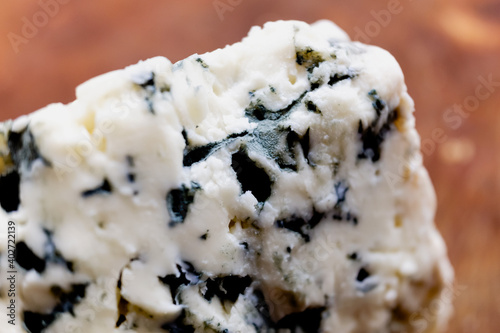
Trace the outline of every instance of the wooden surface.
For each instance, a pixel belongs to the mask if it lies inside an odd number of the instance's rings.
[[[444,235],[455,270],[460,291],[455,293],[455,313],[448,332],[500,332],[500,86],[481,87],[481,78],[500,82],[500,2],[496,0],[364,0],[352,1],[334,0],[316,1],[264,0],[114,1],[86,1],[56,0],[65,3],[53,8],[53,16],[45,22],[38,1],[1,1],[0,9],[0,121],[33,111],[51,102],[70,102],[74,97],[74,89],[80,83],[96,75],[157,55],[166,56],[174,62],[193,53],[202,53],[240,40],[252,25],[260,25],[267,20],[298,19],[310,22],[323,18],[332,19],[353,37],[388,49],[399,61],[405,73],[408,88],[416,103],[417,127],[425,143],[424,158],[435,186],[439,202],[436,223]],[[470,112],[456,113],[452,121],[443,118],[454,105],[469,105]],[[23,35],[24,18],[33,23],[34,16],[39,26],[36,32],[25,30]],[[393,12],[378,23],[374,14],[389,9]],[[477,92],[482,99],[474,98]]]

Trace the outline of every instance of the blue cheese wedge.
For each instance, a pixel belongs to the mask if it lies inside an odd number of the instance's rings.
[[[444,293],[454,278],[443,241],[434,225],[435,194],[419,153],[419,137],[414,127],[413,103],[408,94],[400,67],[390,54],[379,48],[350,41],[346,34],[332,23],[324,20],[311,25],[297,21],[280,21],[253,28],[243,41],[203,55],[194,55],[174,64],[161,56],[94,78],[77,88],[77,100],[67,105],[55,104],[0,126],[0,217],[3,226],[10,220],[17,224],[17,326],[11,326],[2,318],[1,332],[333,332],[337,333],[436,332],[445,326],[451,308]],[[6,279],[2,275],[0,305],[4,310],[10,301]],[[1,239],[2,272],[7,272],[7,239]],[[422,310],[433,313],[422,322]]]

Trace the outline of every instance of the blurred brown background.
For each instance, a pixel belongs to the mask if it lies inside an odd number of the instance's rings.
[[[389,50],[399,61],[405,73],[408,88],[416,103],[417,126],[422,138],[425,163],[434,182],[439,201],[436,223],[444,235],[456,273],[458,290],[455,294],[455,313],[448,332],[500,332],[500,327],[500,4],[499,0],[339,0],[317,1],[263,0],[103,1],[45,0],[39,1],[1,1],[0,9],[0,121],[28,113],[52,102],[70,102],[74,97],[74,89],[80,83],[96,75],[157,55],[167,56],[173,63],[193,53],[203,53],[240,40],[253,25],[261,25],[267,20],[298,19],[310,22],[325,18],[335,21],[354,38]]]

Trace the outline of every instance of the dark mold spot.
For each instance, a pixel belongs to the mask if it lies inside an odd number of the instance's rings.
[[[45,270],[46,264],[44,260],[40,258],[29,248],[25,242],[21,241],[16,244],[16,260],[19,265],[26,270],[34,269],[39,273],[41,273]]]
[[[57,313],[63,313],[68,312],[74,316],[74,305],[78,304],[85,296],[87,284],[76,284],[72,286],[71,292],[65,293],[60,287],[52,288],[51,290],[55,297],[57,297],[60,301],[53,311]]]
[[[180,316],[174,321],[170,323],[167,323],[161,326],[162,329],[167,331],[171,333],[193,333],[195,332],[195,328],[191,325],[186,324],[185,321],[186,315],[185,310],[183,310]]]
[[[308,129],[305,134],[301,137],[296,133],[292,131],[290,131],[287,137],[287,142],[289,154],[290,154],[291,158],[294,158],[295,156],[293,149],[296,145],[296,144],[300,144],[300,146],[302,149],[303,156],[305,160],[309,163],[309,157],[308,159],[310,148],[310,129]],[[296,165],[293,165],[295,172],[296,170]]]
[[[337,162],[333,162],[333,175],[336,176],[337,176],[340,169],[340,162],[336,161]]]
[[[308,47],[304,49],[300,49],[296,50],[296,61],[298,65],[304,66],[307,70],[308,72],[312,72],[314,68],[318,67],[320,63],[324,61],[324,60],[319,52],[313,50],[309,47]]]
[[[111,185],[107,179],[104,179],[103,183],[98,187],[94,189],[88,190],[83,192],[82,195],[85,199],[86,198],[96,195],[99,195],[110,194],[112,191]]]
[[[346,198],[346,194],[349,189],[349,187],[343,182],[339,182],[334,185],[337,198],[337,204],[340,204],[344,202]]]
[[[260,168],[247,154],[243,149],[241,149],[232,155],[232,161],[231,166],[235,172],[238,180],[241,184],[242,192],[250,191],[256,198],[259,202],[263,203],[270,197],[272,190],[272,182],[269,176],[264,169]]]
[[[202,273],[198,272],[195,268],[193,264],[187,261],[182,261],[180,265],[181,269],[181,271],[185,273],[184,274],[187,280],[192,284],[197,284],[200,280]]]
[[[302,312],[298,313],[293,313],[286,316],[280,320],[276,324],[276,328],[281,329],[289,329],[293,332],[297,332],[299,327],[301,328],[301,332],[315,333],[320,332],[320,330],[322,319],[322,314],[325,310],[324,306],[317,308],[311,308],[307,309]]]
[[[184,152],[183,165],[186,166],[190,166],[196,163],[206,159],[215,149],[217,146],[218,148],[218,143],[212,143],[205,145],[192,148],[186,148]]]
[[[305,242],[310,242],[310,231],[320,223],[324,216],[324,214],[316,211],[317,210],[313,209],[313,213],[311,218],[307,220],[301,217],[292,216],[291,218],[277,221],[275,225],[279,228],[284,228],[297,233],[301,235]]]
[[[259,124],[247,142],[248,149],[258,153],[277,163],[282,170],[297,171],[297,161],[295,153],[295,148],[297,144],[301,145],[303,154],[306,159],[309,152],[309,135],[308,131],[304,136],[300,136],[290,128],[286,128],[269,121],[264,121]]]
[[[153,103],[151,99],[152,99],[153,95],[156,91],[155,78],[155,73],[151,71],[150,75],[141,82],[134,82],[142,88],[147,92],[147,94],[145,98],[145,102],[147,103],[148,109],[150,113],[155,114]]]
[[[153,103],[151,99],[152,98],[148,96],[145,100],[147,104],[149,112],[154,115],[155,113],[156,115],[154,108]]]
[[[352,253],[347,255],[347,258],[350,260],[354,260],[355,262],[358,258],[358,254],[355,252]]]
[[[333,212],[333,219],[338,221],[342,221],[342,220],[346,221],[351,222],[355,225],[357,225],[357,218],[355,215],[348,211],[345,205],[346,196],[349,188],[345,181],[340,181],[334,185],[337,198],[337,201],[334,207]]]
[[[124,314],[120,314],[118,319],[115,325],[116,328],[120,327],[122,323],[124,323],[126,320],[126,316]]]
[[[307,101],[306,104],[306,108],[307,106],[308,111],[316,113],[321,113],[320,109],[311,101]]]
[[[256,103],[252,103],[249,107],[245,109],[245,114],[250,120],[255,122],[259,121],[268,120],[277,120],[283,116],[283,112],[279,112],[283,110],[279,110],[274,113],[271,109],[267,109],[259,99]]]
[[[130,183],[134,183],[135,181],[135,174],[133,173],[128,173],[127,175],[127,179]]]
[[[257,332],[279,332],[283,331],[290,332],[312,332],[316,333],[320,332],[322,319],[322,315],[326,308],[325,307],[309,308],[301,312],[293,312],[276,322],[272,320],[268,303],[264,295],[261,290],[257,289],[252,293],[245,296],[249,299],[259,315],[258,318],[253,317],[254,320],[248,323],[252,325]],[[278,298],[275,303],[270,299],[271,304],[279,304],[283,305],[284,298]],[[286,299],[294,306],[298,305],[292,303],[296,300],[291,295]]]
[[[183,166],[190,166],[201,161],[206,159],[210,155],[225,145],[233,141],[237,138],[247,136],[249,133],[246,131],[239,133],[234,133],[229,135],[223,140],[216,142],[209,143],[203,146],[190,147],[187,133],[184,129],[182,134],[184,138],[186,145],[184,151]]]
[[[258,122],[266,120],[278,121],[287,116],[293,108],[299,104],[303,99],[307,93],[307,91],[305,91],[296,99],[292,101],[289,105],[282,109],[274,111],[269,109],[263,105],[262,101],[258,98],[256,102],[251,102],[249,106],[245,110],[245,114],[251,122]]]
[[[319,81],[313,81],[315,82],[310,82],[310,91],[313,91],[319,88],[321,84],[321,82]]]
[[[39,274],[44,271],[48,262],[56,264],[65,266],[70,272],[73,272],[73,263],[64,259],[63,257],[57,249],[53,241],[53,236],[51,232],[45,229],[44,230],[45,235],[46,233],[47,239],[44,249],[45,252],[44,259],[42,259],[35,254],[33,252],[28,246],[25,242],[21,241],[16,244],[16,260],[21,267],[27,270],[35,269]]]
[[[188,136],[187,132],[185,128],[183,128],[181,133],[183,137],[185,144],[186,147],[190,145],[189,144]]]
[[[55,314],[46,314],[36,313],[28,311],[23,312],[24,321],[24,325],[29,333],[40,333],[50,326],[55,319]]]
[[[290,128],[283,125],[282,121],[294,110],[295,106],[299,105],[307,94],[306,90],[298,98],[294,100],[286,107],[280,110],[269,110],[259,100],[252,102],[246,110],[246,115],[250,121],[258,123],[257,127],[254,130],[247,138],[247,145],[249,149],[267,157],[277,163],[279,167],[283,170],[297,171],[297,163],[294,151],[295,143],[300,143],[306,159],[309,151],[309,135],[308,131],[302,138]]]
[[[235,133],[228,135],[226,139],[221,142],[222,143],[224,143],[224,141],[231,141],[231,140],[236,138],[243,137],[247,136],[249,134],[248,131],[246,131],[239,133]]]
[[[261,122],[254,132],[253,135],[247,143],[249,150],[256,152],[260,155],[264,156],[278,164],[281,169],[287,169],[295,172],[297,169],[296,161],[294,159],[295,156],[293,148],[290,148],[287,140],[291,129],[282,127],[271,122],[265,122]]]
[[[368,94],[369,96],[372,100],[372,105],[375,110],[377,114],[378,117],[379,115],[380,117],[381,113],[387,105],[386,105],[385,101],[381,100],[376,91],[377,90],[371,90]]]
[[[209,67],[204,61],[204,60],[198,57],[196,60],[197,62],[201,64],[201,65],[204,69],[208,69]]]
[[[6,212],[10,212],[17,211],[20,205],[20,176],[17,171],[13,171],[3,176],[0,176],[0,205]]]
[[[207,240],[208,236],[208,230],[207,233],[204,234],[200,236],[200,239],[203,240]]]
[[[299,142],[302,148],[302,150],[304,157],[308,162],[310,164],[311,164],[309,159],[310,145],[310,130],[308,127],[308,129],[303,137],[300,138]]]
[[[236,166],[235,163],[246,162],[251,162],[255,167],[249,167],[247,171],[256,171],[256,176],[261,176],[265,183],[271,183],[268,175],[251,161],[243,150],[251,151],[264,156],[277,163],[281,169],[286,170],[297,171],[297,162],[295,158],[295,147],[297,143],[301,146],[305,158],[309,162],[308,157],[310,146],[309,130],[301,137],[289,128],[282,126],[279,122],[286,117],[295,107],[301,103],[308,91],[304,91],[301,95],[281,110],[270,110],[260,100],[252,101],[245,111],[249,121],[258,123],[256,128],[251,132],[246,131],[232,134],[223,140],[196,147],[190,146],[187,131],[183,130],[182,134],[186,144],[184,151],[183,165],[188,167],[207,158],[219,149],[232,142],[237,138],[241,138],[245,145],[238,153],[234,154],[232,160],[233,168],[240,177],[245,175],[237,170],[243,170],[240,165]],[[259,202],[263,202],[270,196],[270,189],[256,188],[260,186],[257,181],[244,182],[242,188],[244,192],[251,187]],[[254,92],[249,92],[251,100],[255,96]]]
[[[214,296],[216,296],[222,301],[227,300],[233,303],[237,300],[240,294],[244,294],[245,290],[249,287],[253,280],[248,276],[243,277],[239,276],[229,275],[231,276],[220,277],[212,279],[208,279],[206,282],[206,290],[204,294],[204,298],[208,301],[211,301]]]
[[[287,156],[281,156],[277,161],[281,169],[290,169],[297,172],[297,163],[295,160],[295,153],[294,149],[297,144],[300,143],[301,139],[297,133],[291,130],[290,129],[286,137],[286,146],[288,154]]]
[[[38,159],[41,159],[43,163],[47,166],[51,166],[51,163],[49,162],[43,157],[40,154],[33,135],[30,130],[27,128],[19,133],[15,132],[10,132],[7,143],[10,151],[11,157],[18,171],[21,173],[24,167],[28,171],[30,171],[33,162]]]
[[[292,251],[291,247],[287,247],[286,250],[287,253],[291,253]]]
[[[68,312],[74,317],[74,306],[80,302],[84,298],[87,285],[85,284],[77,284],[72,286],[70,293],[66,293],[59,287],[53,287],[51,290],[54,296],[60,300],[59,302],[53,310],[51,314],[44,314],[27,311],[23,312],[23,317],[24,325],[29,332],[34,333],[40,333],[50,326],[60,313]]]
[[[127,320],[126,315],[128,314],[129,310],[129,302],[124,298],[123,297],[121,293],[122,283],[122,278],[123,268],[120,272],[119,278],[117,282],[117,302],[118,318],[116,322],[115,327],[117,328],[120,326]]]
[[[202,273],[197,272],[191,262],[183,261],[179,264],[176,265],[178,270],[177,274],[171,274],[164,277],[159,277],[160,282],[164,284],[169,286],[171,294],[175,304],[178,304],[176,298],[178,293],[181,286],[197,284],[200,280]]]
[[[348,211],[346,212],[342,206],[337,206],[337,204],[334,208],[334,213],[332,218],[338,221],[342,221],[351,222],[355,227],[358,223],[358,218],[350,212]]]
[[[351,79],[355,76],[354,75],[348,74],[343,74],[337,73],[333,75],[329,78],[328,85],[332,86],[333,85],[339,82],[344,80]]]
[[[127,165],[132,168],[133,167],[135,166],[135,160],[131,155],[127,155],[126,157]]]
[[[362,282],[363,281],[370,276],[370,274],[365,268],[361,268],[358,273],[356,279],[358,282]]]
[[[53,240],[53,233],[45,228],[44,231],[47,237],[47,241],[45,244],[45,261],[65,266],[70,272],[73,272],[73,264],[71,261],[67,261],[61,254],[57,249],[55,244]]]
[[[137,82],[136,84],[138,84],[141,88],[149,90],[155,90],[155,73],[151,71],[150,75],[141,82]]]
[[[171,87],[168,85],[162,85],[160,88],[160,92],[163,93],[169,92],[171,91]]]
[[[364,293],[367,293],[371,291],[377,287],[377,282],[373,280],[368,280],[368,279],[371,275],[369,271],[368,272],[365,268],[361,268],[357,273],[355,285],[356,289]]]
[[[135,160],[132,156],[128,155],[126,157],[126,162],[129,169],[133,169],[135,166]],[[136,178],[136,176],[134,172],[133,171],[129,171],[127,175],[127,178],[128,182],[133,183],[135,182]]]
[[[172,298],[175,304],[176,302],[177,304],[176,297],[178,293],[178,288],[183,285],[188,285],[189,281],[185,278],[185,276],[181,271],[181,275],[177,276],[173,274],[164,276],[165,277],[159,277],[159,280],[164,284],[169,286]],[[179,270],[179,265],[178,268]]]
[[[365,129],[360,119],[358,127],[358,134],[362,143],[362,148],[358,155],[358,159],[370,159],[374,162],[377,162],[381,156],[381,146],[386,136],[393,128],[398,115],[397,110],[388,111],[386,103],[382,100],[379,97],[375,90],[371,90],[368,95],[372,101],[372,106],[376,112],[376,116],[372,123]]]
[[[191,187],[187,187],[183,184],[180,188],[171,190],[167,196],[167,206],[171,219],[168,226],[173,227],[178,224],[183,223],[187,215],[190,205],[194,202],[195,192],[201,189],[200,185],[194,182],[191,182]]]

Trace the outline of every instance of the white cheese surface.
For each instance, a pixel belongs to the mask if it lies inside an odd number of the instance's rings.
[[[321,21],[311,25],[297,21],[280,21],[253,28],[243,41],[208,54],[194,55],[175,64],[160,56],[93,79],[78,87],[76,100],[68,105],[54,104],[0,127],[0,223],[17,223],[17,325],[13,327],[1,319],[0,332],[287,332],[379,333],[386,332],[436,332],[445,326],[451,306],[441,296],[453,277],[443,241],[434,225],[435,194],[422,162],[413,114],[414,105],[406,90],[402,71],[393,57],[382,49],[353,42],[331,22]],[[5,308],[9,301],[6,284],[7,240],[1,239],[0,307]],[[440,299],[439,311],[423,325],[415,317]]]

